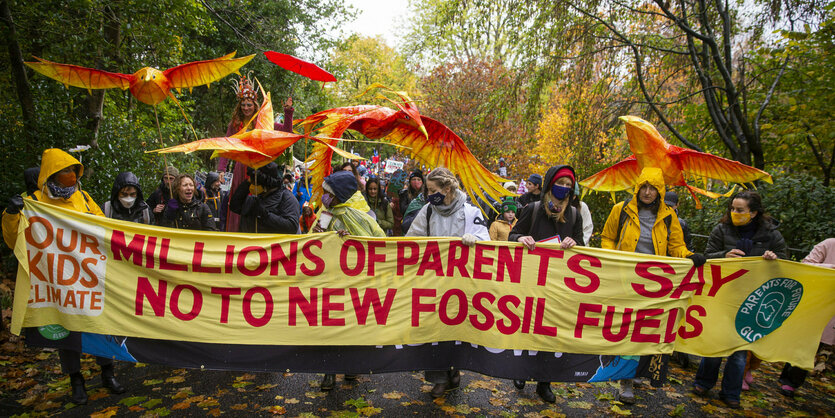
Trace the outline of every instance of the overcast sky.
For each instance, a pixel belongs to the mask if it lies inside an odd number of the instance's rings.
[[[346,0],[347,4],[351,5],[358,10],[358,15],[356,20],[350,23],[344,28],[347,33],[355,32],[367,36],[381,35],[390,46],[394,47],[397,43],[397,35],[398,25],[403,26],[406,21],[408,13],[408,0]]]

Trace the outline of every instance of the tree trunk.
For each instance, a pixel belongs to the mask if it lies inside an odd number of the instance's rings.
[[[23,59],[9,7],[8,1],[2,0],[0,3],[0,18],[7,26],[6,37],[12,73],[21,107],[26,139],[26,150],[28,155],[34,155],[37,136],[36,131],[37,126],[34,105],[23,61]]]
[[[107,58],[112,58],[113,61],[120,62],[119,52],[121,43],[121,29],[119,16],[114,8],[105,5],[104,14],[104,20],[102,29],[104,38],[107,42],[107,48],[104,53],[100,54],[99,68],[111,69]],[[98,134],[103,116],[103,106],[105,94],[105,90],[94,90],[88,97],[87,102],[88,118],[87,127],[90,134],[89,146],[98,147]]]

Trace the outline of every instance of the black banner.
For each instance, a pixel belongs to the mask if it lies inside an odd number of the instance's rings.
[[[591,382],[624,379],[634,377],[648,377],[656,387],[666,379],[667,356],[616,356],[493,349],[462,342],[445,342],[397,346],[295,346],[216,344],[137,338],[131,338],[72,332],[66,338],[55,340],[46,339],[34,327],[25,330],[27,344],[46,347],[65,348],[118,360],[158,364],[179,368],[260,372],[336,373],[361,374],[417,371],[422,370],[445,370],[452,367],[500,378],[560,382]]]

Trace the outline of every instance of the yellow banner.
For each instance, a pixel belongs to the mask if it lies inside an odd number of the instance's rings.
[[[462,341],[494,348],[614,355],[641,355],[682,351],[709,356],[723,356],[740,349],[752,350],[767,361],[789,361],[802,367],[811,367],[820,333],[835,310],[829,299],[835,289],[835,274],[830,270],[784,261],[767,261],[757,258],[712,261],[698,269],[689,260],[580,247],[565,252],[554,245],[540,245],[532,252],[513,242],[484,242],[468,248],[455,238],[376,239],[320,234],[306,236],[221,233],[160,228],[96,217],[26,200],[15,251],[20,262],[13,315],[13,330],[57,323],[70,330],[101,334],[213,343],[294,345],[390,345],[450,341]]]

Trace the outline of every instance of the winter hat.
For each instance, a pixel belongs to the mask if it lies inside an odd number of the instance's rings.
[[[540,186],[542,185],[542,176],[534,173],[530,175],[527,181],[537,185]]]
[[[567,167],[560,168],[553,177],[549,186],[553,186],[558,178],[563,177],[568,177],[572,180],[572,184],[577,183],[572,169],[566,166]]]
[[[508,211],[512,211],[515,213],[517,210],[517,206],[518,208],[517,202],[511,197],[506,197],[502,199],[501,212],[504,213]]]
[[[165,177],[166,175],[170,175],[176,177],[180,175],[179,171],[176,167],[172,166],[169,166],[164,169],[162,174],[161,177]]]
[[[256,170],[257,171],[257,184],[267,189],[278,187],[281,182],[279,175],[279,167],[274,161]],[[250,167],[247,167],[247,174],[249,178],[256,174],[256,171]]]
[[[409,177],[409,181],[411,181],[412,178],[417,177],[424,181],[424,177],[422,171],[418,169],[412,172]]]
[[[517,184],[516,183],[511,181],[512,182],[507,182],[503,184],[503,187],[508,190],[512,192],[516,192],[518,188]]]
[[[324,179],[323,188],[327,191],[332,194],[343,203],[348,201],[358,189],[358,186],[356,178],[352,172],[344,171],[337,171]]]

